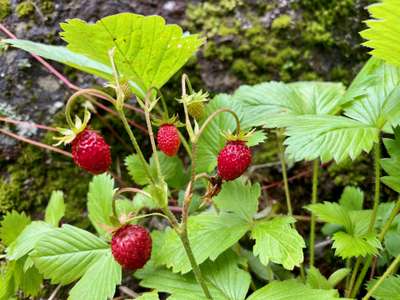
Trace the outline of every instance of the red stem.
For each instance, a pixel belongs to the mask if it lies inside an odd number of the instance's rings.
[[[42,129],[55,132],[58,130],[55,128],[51,127],[34,123],[32,122],[23,121],[15,120],[8,118],[0,117],[0,121],[17,125],[25,125]]]
[[[0,133],[2,133],[18,140],[46,149],[51,151],[56,152],[65,156],[72,158],[72,154],[70,153],[55,147],[39,142],[20,136],[4,129],[0,128]]]

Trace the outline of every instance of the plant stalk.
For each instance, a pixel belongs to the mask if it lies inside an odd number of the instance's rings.
[[[380,196],[380,175],[381,171],[380,167],[381,151],[380,136],[378,141],[375,145],[374,150],[374,158],[375,180],[375,184],[374,201],[372,213],[370,222],[368,230],[369,232],[373,232],[377,214],[379,204]],[[351,291],[350,296],[353,297],[358,293],[360,287],[371,264],[372,260],[372,256],[368,256],[364,265],[357,279],[353,289]],[[384,236],[380,234],[379,239],[382,240]],[[387,226],[390,227],[390,225],[385,225],[384,228]],[[357,260],[361,260],[360,256]],[[394,218],[393,219],[389,222],[392,222]]]
[[[399,254],[396,258],[387,269],[384,274],[383,274],[369,291],[362,299],[363,300],[368,300],[374,292],[383,282],[389,275],[391,275],[396,268],[397,266],[400,262],[400,256]]]
[[[316,221],[316,217],[314,213],[311,214],[310,235],[310,260],[309,265],[311,266],[309,267],[314,266],[315,256],[315,233]],[[313,162],[313,168],[312,189],[312,196],[311,203],[313,204],[317,203],[318,182],[319,168],[319,159],[315,159]]]
[[[281,130],[277,132],[278,142],[278,147],[280,163],[281,163],[282,173],[283,178],[285,195],[287,206],[288,211],[288,215],[292,216],[294,214],[293,213],[290,194],[288,180],[287,172],[286,163],[283,144],[282,134]]]

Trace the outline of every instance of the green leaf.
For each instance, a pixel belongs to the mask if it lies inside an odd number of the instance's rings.
[[[251,147],[256,146],[263,143],[267,140],[267,135],[264,131],[260,130],[257,130],[249,137],[246,143],[247,146]]]
[[[250,285],[250,275],[238,267],[238,257],[231,251],[227,251],[219,256],[214,262],[208,260],[201,266],[202,272],[205,277],[207,286],[214,300],[244,300]],[[147,264],[144,269],[138,270],[134,275],[141,279],[140,285],[149,288],[154,288],[161,292],[165,292],[172,295],[168,299],[185,300],[202,300],[206,299],[200,286],[196,281],[192,273],[184,275],[175,274],[170,271],[163,268],[155,268],[151,264]]]
[[[70,290],[68,299],[73,300],[78,300],[82,299],[89,300],[103,300],[112,299],[114,295],[116,286],[121,283],[122,275],[121,267],[115,260],[112,255],[110,249],[105,254],[98,259],[86,272],[74,287]]]
[[[290,225],[296,221],[290,217],[275,217],[275,219],[257,222],[252,229],[251,233],[251,237],[256,240],[253,250],[254,254],[260,257],[261,262],[266,266],[271,261],[275,263],[282,264],[285,269],[292,270],[295,266],[299,266],[304,259],[303,252],[303,248],[305,248],[305,244],[301,235]]]
[[[332,246],[335,250],[335,255],[340,257],[344,259],[352,257],[356,257],[361,256],[365,257],[367,255],[374,255],[378,254],[380,249],[381,249],[381,245],[375,234],[366,234],[362,236],[356,236],[343,232],[338,232],[333,235],[333,241],[334,241]]]
[[[18,237],[7,249],[7,258],[10,260],[16,260],[22,257],[30,252],[34,247],[39,240],[44,237],[49,235],[51,232],[55,230],[52,226],[42,221],[34,221],[27,226],[25,228]]]
[[[237,300],[245,300],[249,288],[251,280],[250,274],[241,269],[237,266],[238,258],[232,251],[227,251],[220,255],[215,262],[207,261],[201,266],[204,275],[206,274],[207,279],[225,295],[228,299]]]
[[[311,266],[307,271],[307,276],[306,281],[307,285],[314,289],[322,289],[329,290],[333,288],[333,287],[326,278],[322,275],[318,269],[313,266]]]
[[[392,275],[392,276],[387,277],[379,287],[373,292],[372,296],[377,300],[400,300],[400,276],[396,275]],[[376,282],[376,279],[372,280],[368,283],[368,289],[369,291]]]
[[[233,212],[249,222],[252,222],[253,216],[257,211],[258,207],[258,199],[260,196],[261,190],[259,184],[246,184],[240,179],[224,183],[220,192],[213,200],[217,207],[226,212]]]
[[[0,270],[0,299],[2,300],[6,300],[13,299],[10,297],[14,296],[18,289],[19,282],[18,281],[15,277],[16,265],[16,261],[10,261],[6,263],[8,264],[3,265],[1,269]]]
[[[287,147],[287,154],[296,161],[305,159],[308,160],[313,160],[320,157],[323,163],[333,159],[338,163],[348,158],[355,159],[364,151],[368,153],[372,148],[374,143],[378,141],[378,136],[379,130],[373,126],[364,124],[346,117],[338,116],[325,116],[305,115],[290,119],[292,120],[286,131],[288,137],[284,142]]]
[[[196,35],[183,34],[182,29],[176,25],[166,25],[164,18],[157,16],[144,16],[131,13],[122,13],[102,18],[94,24],[90,24],[78,19],[71,19],[61,25],[62,30],[61,36],[68,44],[68,49],[110,67],[110,61],[108,53],[112,48],[116,48],[114,59],[120,74],[130,80],[137,95],[142,98],[151,87],[161,88],[187,61],[204,41]]]
[[[344,87],[341,83],[319,82],[314,82],[298,82],[289,84],[285,84],[281,82],[269,82],[260,84],[253,86],[242,86],[234,93],[234,99],[241,104],[245,115],[243,120],[249,127],[262,125],[269,126],[271,117],[284,116],[297,116],[307,114],[320,115],[337,113],[342,103],[342,97],[344,93]],[[286,127],[285,123],[280,126]]]
[[[96,262],[109,252],[109,245],[98,237],[84,230],[66,224],[59,228],[48,233],[36,243],[34,251],[31,256],[40,272],[54,284],[60,283],[64,285],[73,282],[79,278]]]
[[[274,281],[268,284],[264,288],[259,289],[247,298],[247,300],[297,300],[301,299],[314,300],[332,300],[339,299],[338,294],[336,290],[314,289],[295,280],[289,280],[285,281]]]
[[[307,209],[314,213],[317,217],[323,221],[328,223],[340,225],[344,227],[348,232],[352,232],[354,228],[353,227],[352,221],[348,211],[337,203],[327,202],[322,203],[307,205]]]
[[[225,131],[234,131],[236,127],[236,123],[234,117],[228,112],[224,112],[217,115],[208,125],[203,132],[198,142],[197,151],[196,169],[197,173],[210,172],[217,166],[217,157],[220,151],[224,146],[226,142],[226,138],[221,133]],[[205,115],[208,116],[220,108],[229,108],[234,111],[241,117],[241,112],[239,104],[232,100],[231,96],[224,94],[219,94],[212,99],[206,106],[205,111]],[[242,128],[247,128],[242,123],[241,124]]]
[[[368,9],[373,19],[365,22],[370,27],[360,33],[362,37],[368,40],[364,45],[373,49],[370,54],[376,57],[383,59],[388,62],[395,65],[400,66],[400,46],[398,42],[400,39],[400,19],[399,21],[400,9],[397,0],[382,0],[384,1],[369,6]]]
[[[114,181],[110,175],[106,174],[101,174],[103,175],[94,176],[92,180],[89,185],[89,190],[87,195],[88,203],[87,201],[88,215],[89,219],[100,235],[105,236],[109,235],[101,226],[101,224],[107,225],[111,226],[110,216],[112,215],[112,203],[114,192]]]
[[[107,80],[112,80],[113,76],[111,67],[110,67],[99,62],[93,60],[83,55],[75,53],[71,51],[65,47],[59,46],[55,46],[47,45],[26,40],[14,39],[6,39],[5,42],[15,47],[26,51],[32,53],[36,54],[44,58],[56,61],[72,67],[85,72],[98,76]]]
[[[400,179],[399,177],[391,176],[383,176],[382,178],[381,176],[381,181],[390,188],[397,192],[398,193],[400,193]]]
[[[399,230],[390,230],[386,233],[384,241],[385,248],[391,256],[396,257],[399,255],[400,255],[400,233],[397,231]]]
[[[158,154],[160,165],[161,171],[164,178],[170,187],[176,188],[180,188],[184,186],[187,181],[184,171],[184,166],[180,158],[177,156],[170,157],[159,151],[158,150]],[[156,173],[156,166],[154,158],[154,153],[150,160],[150,167],[155,175]]]
[[[218,215],[210,213],[205,213],[195,216],[189,217],[188,226],[188,231],[190,243],[195,257],[198,264],[202,263],[208,258],[215,260],[219,255],[237,242],[250,228],[251,224],[238,215],[231,213],[223,212]],[[168,267],[172,267],[173,272],[187,273],[191,270],[191,266],[179,237],[172,229],[166,231],[165,243],[162,247],[162,257],[160,257],[160,262]]]
[[[138,155],[136,154],[131,154],[125,158],[125,165],[127,168],[128,172],[131,177],[133,181],[139,185],[145,185],[151,183],[150,179],[147,175],[140,159]]]
[[[351,269],[347,268],[342,268],[337,270],[329,276],[328,281],[331,286],[334,287],[338,284],[345,278],[346,278],[349,273],[350,275]]]
[[[363,76],[375,76],[382,79],[376,81],[375,84],[371,84],[364,87],[365,92],[362,96],[358,97],[352,102],[350,106],[345,109],[344,114],[349,117],[362,123],[368,125],[381,129],[391,125],[395,125],[399,122],[400,106],[398,99],[400,95],[400,68],[389,65],[378,59],[371,58],[367,64],[363,68],[360,72]]]
[[[24,212],[20,213],[13,211],[9,212],[5,215],[3,219],[0,223],[0,239],[3,245],[8,246],[17,239],[17,238],[27,225],[29,225],[31,221],[29,217],[24,214]]]
[[[65,206],[63,192],[61,191],[53,191],[45,212],[45,222],[46,222],[56,227],[58,226],[60,221],[64,215],[65,211]]]
[[[35,266],[33,266],[28,269],[24,272],[23,269],[25,259],[21,259],[16,262],[16,269],[18,269],[19,275],[18,282],[19,280],[19,287],[24,293],[26,295],[36,296],[40,291],[43,280],[43,278]]]
[[[342,207],[348,210],[362,210],[363,206],[364,198],[364,194],[362,190],[360,188],[347,186],[344,190],[340,198],[339,202]]]

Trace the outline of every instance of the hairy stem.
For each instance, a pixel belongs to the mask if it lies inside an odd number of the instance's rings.
[[[390,228],[395,218],[399,212],[400,210],[400,198],[399,198],[396,203],[396,204],[391,213],[388,219],[384,225],[382,230],[379,235],[379,240],[382,241],[387,232]]]
[[[292,216],[294,214],[293,213],[290,194],[288,180],[286,165],[286,162],[284,152],[283,141],[282,134],[281,130],[277,132],[278,142],[278,147],[280,163],[281,163],[282,173],[283,178],[285,195],[287,206],[288,211],[288,215]]]
[[[346,291],[346,297],[349,297],[355,282],[358,271],[360,267],[362,260],[362,256],[358,257],[353,268],[353,270],[349,283],[348,287]]]
[[[368,230],[369,232],[373,232],[377,214],[379,204],[380,196],[380,163],[381,153],[380,146],[381,148],[380,141],[380,137],[375,145],[374,150],[374,158],[375,180],[375,184],[374,201],[373,208]],[[357,294],[361,285],[370,266],[372,261],[372,256],[368,256],[364,265],[361,271],[351,292],[350,296],[353,297]],[[384,235],[380,235],[378,238],[383,239]],[[359,257],[357,260],[363,259]]]
[[[374,228],[375,223],[379,204],[380,196],[380,163],[381,153],[380,146],[381,148],[380,142],[379,142],[375,144],[374,151],[374,156],[375,176],[375,184],[374,201],[371,218],[369,226],[369,232],[372,232]]]
[[[315,256],[315,233],[316,221],[316,217],[314,213],[311,214],[310,235],[310,263],[309,261],[310,267],[314,266]],[[311,203],[313,204],[317,203],[318,180],[319,170],[319,159],[315,159],[313,162],[313,168],[312,189],[312,196]]]
[[[383,282],[389,275],[391,275],[396,268],[397,266],[400,262],[400,255],[395,258],[395,259],[387,269],[384,274],[383,274],[369,291],[362,299],[363,300],[368,300],[374,292]]]
[[[133,146],[139,157],[141,161],[146,174],[153,183],[155,182],[155,181],[150,171],[149,165],[144,157],[144,156],[130,127],[127,120],[123,110],[118,110],[119,116],[123,123],[124,127],[128,134]]]

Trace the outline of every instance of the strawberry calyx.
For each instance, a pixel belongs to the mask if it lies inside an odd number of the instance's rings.
[[[183,127],[184,125],[184,124],[180,122],[177,115],[171,116],[173,117],[168,117],[164,115],[160,118],[153,118],[152,123],[154,126],[159,127],[163,126],[164,125],[172,125],[176,127]]]
[[[239,133],[233,133],[230,131],[228,131],[222,132],[222,134],[228,142],[248,142],[248,141],[254,133],[255,131],[255,129],[254,129],[250,131],[239,131]]]
[[[85,109],[83,122],[79,116],[75,115],[75,121],[74,123],[68,122],[70,126],[70,128],[57,128],[58,132],[62,135],[52,138],[58,141],[55,145],[56,146],[63,144],[66,145],[70,143],[75,139],[78,134],[84,131],[87,127],[91,117],[90,111],[86,107]]]

